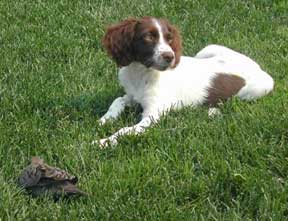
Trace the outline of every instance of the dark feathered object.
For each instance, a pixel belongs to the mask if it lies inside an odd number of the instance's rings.
[[[77,196],[88,195],[76,187],[76,184],[78,180],[76,176],[72,176],[67,172],[61,169],[50,166],[44,163],[42,159],[38,157],[32,157],[31,164],[23,170],[18,180],[19,185],[24,188],[34,197],[40,196],[46,194],[53,196],[54,200],[58,200],[62,196],[66,198],[73,196]]]

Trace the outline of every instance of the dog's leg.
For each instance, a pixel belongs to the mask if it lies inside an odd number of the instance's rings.
[[[227,54],[227,52],[231,53],[231,50],[223,46],[217,45],[212,44],[214,45],[209,45],[200,50],[195,56],[195,58],[209,58],[214,57],[218,55],[222,55],[225,51]]]
[[[150,116],[142,118],[142,119],[140,122],[133,126],[129,127],[125,127],[121,129],[115,133],[111,136],[110,137],[99,140],[98,143],[102,149],[103,148],[107,146],[109,145],[107,144],[115,145],[117,144],[117,140],[120,136],[127,135],[132,135],[132,134],[136,135],[144,132],[146,128],[150,127],[152,123],[154,123],[158,121],[159,120],[159,116],[158,114],[156,115]]]
[[[238,56],[245,57],[245,59],[249,59],[249,62],[251,59],[244,55],[231,49],[221,45],[212,44],[210,45],[209,45],[200,50],[195,56],[195,58],[209,58],[217,56],[225,55],[229,56]],[[254,61],[252,62],[256,64]]]
[[[235,65],[239,65],[239,62],[245,62],[245,66],[247,67],[248,66],[254,69],[260,69],[260,66],[253,60],[247,56],[239,52],[233,50],[224,46],[212,44],[205,47],[201,50],[195,55],[195,58],[205,59],[206,58],[210,58],[218,56],[220,57],[221,62],[223,62],[222,59],[227,60],[227,62],[231,63],[232,61]]]
[[[274,86],[274,81],[272,77],[268,74],[265,72],[261,70],[257,71],[259,72],[252,73],[250,78],[246,81],[246,85],[238,92],[237,97],[244,100],[254,100],[263,96],[269,93],[273,90]]]
[[[112,103],[109,108],[107,112],[100,118],[99,123],[102,125],[106,123],[109,120],[115,119],[124,111],[125,107],[131,105],[132,101],[132,98],[127,95],[124,95],[126,96],[116,98]]]

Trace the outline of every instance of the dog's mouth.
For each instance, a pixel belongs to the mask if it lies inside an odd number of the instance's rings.
[[[150,67],[152,68],[160,71],[164,71],[170,68],[172,66],[169,64],[154,64],[154,65]]]
[[[149,60],[151,61],[147,61],[144,63],[143,64],[148,68],[154,69],[160,71],[165,71],[173,67],[174,61],[168,63],[168,62],[163,61],[157,62],[153,60]]]

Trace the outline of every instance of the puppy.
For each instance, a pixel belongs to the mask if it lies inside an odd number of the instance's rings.
[[[273,79],[254,61],[246,56],[223,46],[215,45],[210,45],[201,50],[195,57],[191,57],[181,56],[181,39],[178,30],[166,20],[150,17],[144,17],[140,19],[130,18],[108,28],[103,40],[103,44],[108,53],[120,68],[118,76],[120,83],[124,88],[125,94],[121,97],[115,99],[104,116],[100,120],[100,124],[104,124],[109,120],[115,120],[119,116],[126,106],[132,105],[137,102],[142,106],[143,110],[141,121],[135,125],[130,127],[124,127],[110,137],[94,142],[99,144],[103,147],[109,144],[116,145],[118,137],[127,134],[137,134],[141,133],[154,122],[157,122],[161,116],[171,109],[177,109],[189,105],[193,106],[204,105],[208,106],[210,115],[219,113],[218,104],[234,96],[244,100],[254,100],[267,94],[273,89],[274,83]]]

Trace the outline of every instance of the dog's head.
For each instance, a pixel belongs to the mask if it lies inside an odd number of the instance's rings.
[[[169,68],[175,68],[179,62],[181,54],[181,39],[178,30],[166,20],[149,17],[145,17],[138,19],[130,18],[108,28],[103,39],[103,44],[109,54],[116,62],[119,67],[126,66],[133,62],[140,62],[148,68],[152,68],[158,70],[163,71]]]

